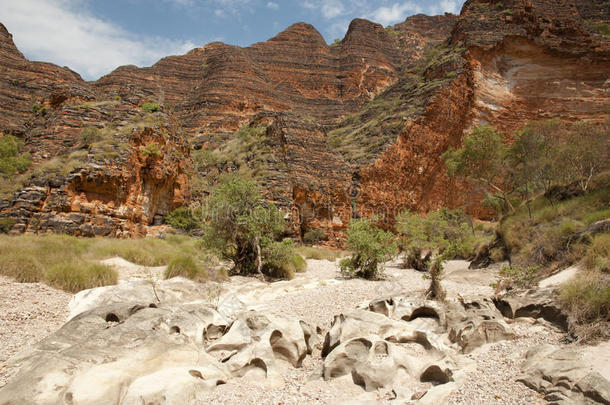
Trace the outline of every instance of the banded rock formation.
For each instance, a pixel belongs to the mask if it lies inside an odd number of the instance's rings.
[[[550,118],[600,120],[607,116],[610,58],[608,37],[595,31],[595,23],[608,23],[610,11],[603,0],[510,0],[504,1],[468,0],[459,16],[414,16],[388,29],[362,19],[353,20],[343,41],[329,46],[312,26],[299,22],[268,41],[242,48],[214,42],[183,55],[167,57],[150,67],[123,66],[95,82],[86,82],[69,69],[25,60],[4,27],[0,27],[0,130],[23,137],[36,165],[2,196],[0,216],[14,221],[12,232],[60,232],[130,236],[152,235],[169,211],[190,201],[203,199],[222,172],[245,171],[261,184],[267,198],[285,210],[291,233],[297,237],[313,227],[325,230],[331,244],[339,244],[350,217],[382,212],[389,219],[405,208],[420,210],[468,204],[464,187],[446,176],[440,156],[448,147],[459,146],[465,133],[478,124],[489,124],[505,132],[520,128],[528,120]],[[86,150],[79,136],[90,125],[108,132],[115,145],[128,145],[116,156],[90,157],[52,182],[40,175],[49,161]],[[254,128],[261,125],[267,128],[260,147],[244,157],[227,155],[227,143],[241,143],[236,131],[243,126]],[[139,133],[174,134],[162,144],[162,159],[145,159],[136,139],[128,139],[129,129]],[[212,154],[214,161],[191,169],[187,143],[199,153]],[[98,207],[80,220],[82,202],[72,195],[84,192],[86,201]],[[164,111],[150,115],[141,109],[145,101],[159,104]],[[45,195],[60,194],[65,202],[48,208]],[[125,174],[109,176],[99,173],[99,165]],[[167,160],[175,148],[185,159]],[[86,190],[70,191],[82,185],[86,176]],[[95,223],[105,229],[88,232]],[[101,187],[99,196],[90,188]],[[482,213],[473,205],[471,213]]]

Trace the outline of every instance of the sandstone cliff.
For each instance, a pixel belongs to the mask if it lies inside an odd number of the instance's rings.
[[[404,208],[420,210],[468,204],[462,186],[447,178],[440,156],[449,146],[458,146],[465,132],[477,125],[490,124],[505,132],[517,129],[528,120],[555,117],[566,119],[603,119],[608,113],[607,79],[610,75],[610,40],[595,28],[610,21],[610,9],[602,0],[506,0],[502,2],[468,0],[459,16],[414,16],[388,29],[360,18],[353,21],[343,41],[329,46],[311,24],[297,23],[270,40],[242,48],[214,42],[183,55],[166,57],[151,67],[124,66],[95,82],[86,82],[69,69],[26,60],[16,48],[9,33],[0,25],[0,130],[24,138],[35,167],[15,180],[0,202],[0,216],[14,221],[13,232],[58,231],[86,235],[140,236],[157,232],[155,227],[172,208],[204,198],[223,173],[238,172],[259,181],[267,197],[283,209],[295,237],[314,227],[324,230],[333,244],[338,244],[351,216],[384,213],[389,220]],[[101,134],[92,145],[83,143],[83,129],[95,127]],[[145,103],[159,104],[159,112],[146,111]]]

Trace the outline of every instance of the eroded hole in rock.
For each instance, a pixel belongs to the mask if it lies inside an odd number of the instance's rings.
[[[266,363],[262,359],[258,358],[254,358],[245,366],[237,373],[238,378],[247,375],[250,377],[256,378],[260,377],[261,378],[266,378],[268,369]]]
[[[120,321],[119,317],[116,314],[112,313],[108,313],[105,318],[105,321],[108,322],[112,322],[119,323]]]
[[[145,306],[141,305],[136,305],[132,307],[131,307],[129,311],[129,315],[132,315],[145,308],[146,308]]]
[[[438,320],[440,319],[439,315],[435,309],[428,307],[421,307],[414,310],[411,315],[408,319],[404,319],[407,317],[403,317],[403,320],[409,321],[409,322],[414,320],[418,318],[430,318]]]
[[[226,384],[226,381],[222,380],[217,380],[216,384],[217,386]]]
[[[181,332],[180,328],[177,326],[172,326],[170,329],[170,333],[173,334],[180,334]]]
[[[152,303],[150,305],[149,303],[149,308],[158,308],[156,304]]]
[[[373,352],[376,360],[381,361],[382,361],[388,358],[389,352],[389,347],[387,343],[385,342],[380,341],[376,342],[373,348]]]
[[[366,359],[370,350],[372,346],[372,342],[368,340],[363,338],[358,338],[360,339],[355,339],[347,343],[345,347],[345,351],[347,355],[351,358],[358,359]]]
[[[270,337],[270,344],[275,357],[279,359],[284,360],[290,363],[295,366],[298,366],[298,359],[296,359],[293,353],[288,346],[290,344],[283,339],[283,334],[278,330],[274,330]]]
[[[366,389],[366,384],[364,379],[356,370],[352,370],[351,374],[354,384],[358,385]]]
[[[204,341],[208,341],[218,339],[224,335],[226,329],[224,325],[219,325],[209,324],[203,331],[203,339]]]
[[[195,378],[204,379],[204,378],[201,372],[197,370],[191,369],[190,371],[189,369],[189,374]]]
[[[420,379],[421,382],[430,382],[434,385],[444,384],[453,381],[452,374],[451,370],[448,369],[444,371],[437,365],[431,365],[421,374]]]

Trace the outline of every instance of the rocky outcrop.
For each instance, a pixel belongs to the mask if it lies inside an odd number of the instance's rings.
[[[407,387],[415,387],[418,382],[426,382],[436,386],[451,383],[465,364],[459,353],[468,353],[486,344],[513,338],[513,334],[491,301],[482,297],[474,297],[456,302],[441,303],[410,297],[395,297],[372,301],[367,310],[357,310],[336,316],[325,338],[322,353],[324,360],[323,378],[327,380],[349,375],[354,383],[369,391],[381,388],[391,388],[401,397],[412,399]],[[430,390],[421,400],[425,401],[433,397],[439,401],[436,390]]]
[[[528,387],[541,393],[547,402],[553,404],[610,404],[610,382],[598,372],[592,369],[592,365],[583,359],[582,352],[574,348],[567,348],[559,349],[554,346],[546,344],[532,348],[526,354],[526,360],[523,364],[522,369],[523,374],[519,377],[519,381]]]
[[[297,368],[315,343],[316,335],[308,325],[300,321],[249,311],[225,317],[210,305],[202,302],[188,302],[188,290],[196,290],[200,288],[196,283],[183,281],[182,285],[173,285],[173,291],[187,288],[178,303],[167,303],[156,299],[144,300],[134,297],[126,302],[98,306],[76,316],[59,330],[15,359],[22,364],[21,372],[0,393],[0,404],[51,404],[66,403],[83,404],[106,403],[134,404],[159,402],[177,404],[194,403],[201,397],[229,379],[246,376],[251,381],[257,380],[264,384],[275,385],[282,383],[282,377],[277,370],[277,360],[286,361]]]
[[[568,315],[555,298],[555,292],[553,288],[545,288],[547,289],[524,290],[507,293],[494,299],[494,303],[503,316],[512,319],[522,317],[536,318],[541,318],[556,325],[563,330],[567,330],[569,325]]]

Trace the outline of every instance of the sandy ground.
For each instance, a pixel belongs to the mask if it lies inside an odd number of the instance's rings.
[[[63,325],[68,315],[68,302],[73,295],[50,287],[40,283],[18,283],[0,275],[0,387],[4,386],[17,370],[8,367],[6,361],[26,346],[37,342],[58,329]]]
[[[323,336],[335,315],[368,303],[371,299],[399,294],[422,293],[429,283],[418,271],[400,269],[397,262],[387,264],[384,280],[374,281],[341,278],[336,263],[323,260],[308,260],[308,271],[296,276],[294,280],[264,285],[256,291],[255,308],[273,313],[294,316],[320,328]],[[563,335],[547,325],[529,322],[513,323],[517,337],[514,341],[492,344],[469,355],[478,365],[468,373],[468,378],[450,397],[449,404],[535,404],[544,402],[537,393],[514,381],[519,369],[522,356],[530,347],[543,343],[559,343]],[[40,284],[21,284],[0,277],[0,388],[17,370],[7,369],[5,362],[21,348],[40,340],[61,326],[68,315],[67,304],[72,295]],[[311,404],[318,403],[335,404],[353,398],[366,399],[383,403],[397,403],[389,400],[393,394],[382,391],[367,394],[361,388],[341,379],[326,382],[313,378],[321,372],[320,346],[308,357],[301,368],[295,369],[286,365],[284,373],[286,383],[281,387],[271,388],[249,383],[244,379],[234,379],[216,389],[203,403],[216,404],[240,403],[245,404]],[[468,262],[452,261],[447,264],[444,285],[449,295],[492,294],[492,288],[488,285],[496,278],[493,270],[467,270]],[[106,262],[120,271],[120,281],[142,278],[159,278],[164,268],[148,268],[134,265],[116,257]],[[233,288],[248,287],[253,283],[261,282],[237,276],[231,282]],[[422,383],[421,389],[429,388]]]

